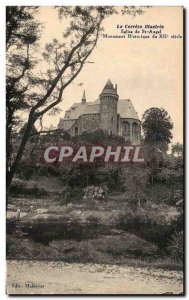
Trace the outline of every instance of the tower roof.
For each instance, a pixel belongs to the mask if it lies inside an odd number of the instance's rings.
[[[113,88],[113,85],[110,79],[109,78],[105,86],[107,88]]]
[[[86,97],[85,90],[84,90],[82,98],[82,103],[85,104],[86,102]]]
[[[86,98],[85,89],[83,92],[82,100],[86,100]]]
[[[114,88],[112,83],[110,79],[108,79],[108,80],[101,94],[101,95],[104,94],[108,94],[117,95],[117,91],[116,88]]]

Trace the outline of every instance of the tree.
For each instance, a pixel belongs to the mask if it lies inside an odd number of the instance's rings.
[[[172,137],[172,135],[171,131],[173,127],[170,117],[167,112],[162,107],[161,109],[157,108],[151,108],[147,110],[146,110],[142,118],[142,126],[144,134],[144,143],[149,144],[153,144],[156,148],[161,150],[166,151],[168,150],[168,146],[171,141]]]
[[[20,135],[22,136],[24,133],[26,129],[27,124],[24,124],[23,128],[22,126],[19,132]],[[33,125],[31,129],[31,135],[37,135],[37,130],[34,125]]]
[[[86,63],[91,63],[88,58],[96,46],[100,34],[103,29],[102,23],[105,18],[117,12],[115,8],[110,6],[60,7],[55,7],[58,13],[60,19],[69,20],[64,24],[69,24],[63,33],[63,40],[59,41],[55,39],[50,43],[48,43],[42,53],[37,47],[41,32],[41,25],[35,20],[34,16],[39,7],[15,6],[13,7],[7,7],[6,30],[7,34],[6,38],[7,60],[7,96],[6,100],[7,120],[7,190],[9,190],[13,177],[17,170],[34,125],[38,120],[42,125],[42,119],[45,114],[59,111],[57,106],[62,100],[64,91],[80,73]],[[17,132],[22,120],[20,117],[20,111],[27,113],[26,125],[16,154],[12,158],[13,149],[12,136]],[[124,7],[121,11],[122,14],[129,14],[135,16],[143,13],[143,9],[135,8],[128,12],[128,7]],[[43,62],[43,72],[39,71],[41,62]],[[44,64],[46,68],[44,72]]]
[[[62,7],[58,8],[59,18],[63,17],[69,19],[69,24],[63,34],[64,39],[64,43],[54,40],[46,46],[45,50],[42,54],[43,59],[47,63],[48,67],[45,72],[37,76],[35,67],[40,60],[30,55],[30,48],[37,43],[38,37],[38,30],[39,24],[34,21],[33,15],[31,7],[8,7],[7,10],[7,189],[9,189],[14,175],[21,160],[27,141],[29,140],[31,131],[36,121],[40,119],[62,101],[63,92],[78,75],[86,63],[91,63],[86,60],[92,52],[96,45],[99,35],[102,30],[102,22],[106,16],[111,15],[115,10],[111,7],[89,7]],[[28,111],[28,116],[25,129],[15,158],[12,164],[10,158],[12,150],[12,145],[9,145],[11,140],[11,135],[15,127],[19,111],[24,109]]]
[[[178,157],[182,157],[183,155],[183,145],[177,142],[177,143],[172,145],[172,154],[177,156]]]
[[[39,38],[40,34],[40,24],[34,20],[32,14],[38,9],[35,7],[21,7],[15,6],[11,7],[9,5],[6,9],[6,39],[7,61],[6,72],[7,70],[6,83],[6,158],[6,168],[8,178],[9,175],[12,159],[14,136],[18,127],[22,126],[22,121],[18,113],[29,108],[31,104],[29,97],[28,92],[33,86],[32,80],[31,80],[33,68],[37,62],[33,57],[29,56],[31,50],[34,46]]]
[[[149,171],[147,167],[141,166],[143,167],[133,164],[131,164],[127,167],[125,167],[121,169],[120,179],[124,188],[125,188],[127,198],[129,203],[130,203],[134,206],[141,206],[145,200],[145,190],[148,184],[149,178]]]

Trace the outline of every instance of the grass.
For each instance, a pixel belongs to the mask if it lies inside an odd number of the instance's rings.
[[[50,180],[48,179],[44,185],[35,185],[35,180],[31,181],[29,187],[29,194],[27,194],[28,186],[24,185],[24,191],[27,195],[26,199],[11,198],[10,204],[20,207],[22,211],[26,211],[30,205],[34,205],[34,209],[39,208],[48,208],[48,218],[43,220],[39,218],[35,220],[20,221],[22,229],[18,234],[13,225],[10,229],[7,240],[7,259],[14,259],[43,260],[60,260],[72,263],[77,262],[85,263],[87,262],[105,264],[126,264],[132,266],[142,267],[151,266],[156,268],[177,269],[182,269],[182,263],[167,256],[162,250],[160,251],[158,243],[166,241],[172,232],[172,216],[168,213],[171,207],[164,203],[164,199],[168,197],[170,192],[170,187],[165,187],[157,184],[149,188],[146,194],[149,200],[140,207],[131,208],[127,200],[124,192],[114,192],[109,195],[105,201],[95,201],[93,200],[86,202],[81,198],[68,203],[61,198],[61,202],[57,195],[57,188],[62,198],[61,188],[63,189],[58,181],[54,183],[56,187],[54,190],[44,188]],[[31,191],[34,188],[39,189],[39,198],[34,199]],[[45,199],[41,199],[40,191],[40,188],[45,190]],[[24,183],[19,181],[17,184],[21,185]]]
[[[151,243],[145,243],[147,242],[132,235],[128,235],[123,238],[123,236],[107,236],[106,238],[102,237],[94,240],[92,239],[84,241],[79,241],[79,242],[67,240],[57,241],[53,241],[48,245],[44,245],[40,243],[36,243],[29,239],[22,239],[22,241],[18,238],[8,237],[7,244],[7,259],[17,260],[21,260],[25,259],[29,260],[46,261],[61,261],[71,263],[88,263],[111,264],[124,265],[140,268],[147,268],[145,267],[170,270],[183,270],[182,262],[178,262],[168,257],[161,257],[157,255],[155,258],[150,255],[156,251],[156,247]],[[136,253],[136,247],[141,249],[143,253]]]

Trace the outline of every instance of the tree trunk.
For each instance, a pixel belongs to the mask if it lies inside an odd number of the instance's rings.
[[[18,150],[17,155],[13,164],[10,168],[10,170],[7,170],[6,182],[7,194],[9,193],[10,188],[12,181],[13,178],[18,168],[20,162],[22,158],[25,148],[26,145],[29,138],[29,135],[31,131],[32,127],[34,124],[36,120],[33,115],[30,115],[29,117],[27,126],[22,139]]]
[[[13,115],[13,109],[12,111],[9,105],[9,103],[8,101],[7,107],[6,124],[6,172],[8,172],[11,160],[12,147],[11,140],[12,131]]]

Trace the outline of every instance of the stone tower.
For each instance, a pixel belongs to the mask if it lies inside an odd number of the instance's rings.
[[[109,134],[117,134],[117,104],[119,96],[118,97],[117,90],[117,86],[114,88],[112,83],[109,78],[102,92],[99,97],[100,97],[100,128],[109,132]]]

